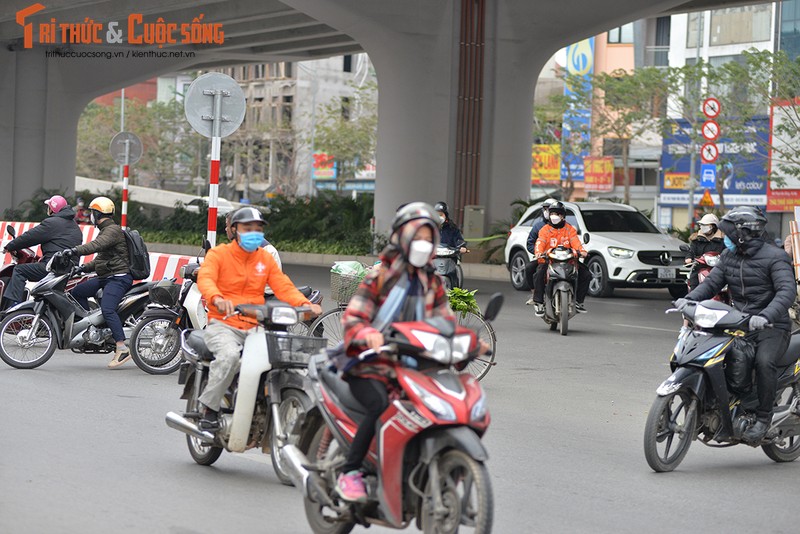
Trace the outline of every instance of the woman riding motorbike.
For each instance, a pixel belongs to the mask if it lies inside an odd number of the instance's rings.
[[[699,222],[699,231],[693,234],[689,237],[690,245],[690,251],[685,261],[687,264],[693,262],[699,257],[708,252],[716,252],[720,254],[725,250],[724,235],[718,228],[719,220],[716,215],[709,213],[703,216]],[[691,291],[699,284],[697,268],[692,268],[689,280],[689,287]]]

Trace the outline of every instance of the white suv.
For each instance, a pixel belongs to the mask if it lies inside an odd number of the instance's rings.
[[[680,248],[683,242],[660,231],[641,213],[633,207],[621,204],[592,202],[564,202],[567,212],[567,222],[575,227],[582,239],[589,254],[586,264],[592,276],[588,295],[595,297],[606,297],[611,295],[615,287],[637,287],[668,288],[672,298],[685,296],[687,289],[686,281],[690,270],[684,264],[685,253]],[[505,259],[510,272],[512,285],[519,290],[529,289],[524,273],[525,266],[532,260],[532,256],[526,249],[526,243],[533,223],[542,217],[541,203],[527,209],[515,226],[511,228],[505,248]]]

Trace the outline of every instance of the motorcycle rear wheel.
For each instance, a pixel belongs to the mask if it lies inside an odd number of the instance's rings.
[[[688,414],[693,398],[689,392],[682,389],[669,395],[656,397],[648,415],[645,427],[644,440],[644,452],[648,464],[655,472],[668,472],[673,470],[680,464],[690,447],[695,429],[696,412],[689,418]],[[678,439],[677,447],[673,448],[673,442],[676,435]],[[664,452],[659,452],[659,445],[664,444]]]
[[[795,435],[784,437],[784,444],[771,444],[762,445],[761,448],[768,457],[774,461],[780,463],[791,462],[800,457],[800,436]],[[776,396],[776,405],[790,405],[794,396],[794,391],[792,387],[787,387],[779,390]]]
[[[213,465],[223,452],[223,447],[209,445],[202,441],[189,435],[186,435],[187,444],[190,454],[196,463],[200,465],[208,466]],[[187,412],[192,413],[197,413],[200,408],[200,402],[194,395],[194,388],[187,401]],[[207,377],[203,376],[200,391],[203,391],[206,385]],[[201,378],[195,375],[196,380]],[[194,421],[196,424],[199,419]]]
[[[130,348],[132,359],[141,370],[154,375],[163,375],[172,373],[180,366],[182,359],[180,355],[180,328],[173,324],[172,315],[168,316],[154,316],[138,321],[131,335],[130,342]]]
[[[314,437],[310,432],[303,432],[303,425],[306,415],[312,404],[309,398],[304,392],[297,390],[288,390],[281,393],[281,402],[278,409],[283,429],[288,435],[288,443],[296,445],[301,452],[306,453],[310,444],[310,440]],[[294,486],[288,471],[289,467],[282,461],[279,453],[278,440],[273,422],[270,432],[271,458],[274,470],[281,483],[288,486]]]
[[[56,341],[53,326],[48,318],[44,315],[40,316],[36,328],[34,340],[29,342],[31,347],[21,346],[19,335],[22,331],[30,328],[36,315],[26,310],[12,313],[6,316],[0,323],[0,359],[10,366],[19,369],[32,369],[40,366],[49,360],[56,350]]]
[[[461,527],[466,527],[476,534],[491,533],[493,517],[493,495],[488,471],[485,465],[460,450],[450,450],[439,457],[439,483],[442,502],[447,511],[444,517],[436,518],[432,509],[432,500],[431,495],[432,487],[431,480],[427,482],[423,501],[421,522],[422,530],[425,534],[454,534],[462,531]]]
[[[312,501],[306,496],[304,496],[304,507],[307,520],[312,531],[316,534],[348,534],[355,527],[355,523],[351,522],[338,520],[332,512],[325,513],[326,508],[320,504]],[[313,436],[309,446],[307,456],[311,462],[317,462],[317,451],[319,450],[325,428],[324,422],[321,419],[316,426],[316,431],[309,430],[308,433]],[[332,499],[337,500],[338,498],[333,490],[326,487],[327,479],[321,478],[320,484],[323,488],[330,495]]]

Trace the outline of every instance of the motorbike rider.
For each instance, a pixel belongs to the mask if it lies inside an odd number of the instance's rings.
[[[282,262],[279,254],[276,248],[264,237],[260,246],[269,252],[277,263],[279,269],[282,271]],[[226,226],[225,227],[226,234],[230,242],[235,241],[235,235],[234,230],[231,224],[231,219],[235,211],[229,211],[225,217]],[[273,294],[268,284],[265,290],[267,294]]]
[[[449,210],[448,206],[443,200],[435,204],[434,209],[437,213],[440,223],[440,242],[441,246],[452,248],[457,248],[461,254],[468,252],[467,248],[464,247],[465,241],[461,232],[457,225],[453,223],[449,216]]]
[[[563,203],[555,202],[549,206],[549,222],[540,230],[535,246],[535,257],[538,261],[538,266],[534,276],[534,310],[536,317],[544,316],[544,297],[546,266],[546,252],[560,245],[571,248],[581,257],[585,258],[589,254],[584,248],[575,228],[566,221],[566,209]],[[578,276],[576,298],[576,310],[580,313],[587,313],[584,302],[592,277],[587,268],[583,263],[577,262]]]
[[[76,198],[75,217],[75,221],[80,224],[91,224],[91,214],[90,210],[85,207],[85,200],[81,197]]]
[[[553,204],[557,202],[555,199],[549,198],[542,202],[542,217],[534,222],[526,242],[526,248],[530,254],[535,254],[535,245],[539,233],[544,226],[549,223],[549,207]],[[525,266],[524,275],[525,279],[531,289],[531,295],[525,304],[530,305],[534,304],[534,289],[535,283],[533,278],[538,265],[537,261],[531,261]]]
[[[721,254],[726,249],[724,241],[724,234],[718,229],[719,221],[718,217],[711,213],[706,213],[699,221],[699,231],[689,236],[690,248],[689,254],[685,260],[687,264],[693,263],[697,258],[708,252],[717,252]],[[698,269],[693,267],[690,274],[689,283],[690,290],[696,288],[698,284]]]
[[[381,265],[367,275],[350,301],[343,317],[344,341],[348,356],[354,357],[366,349],[378,349],[384,342],[382,329],[395,321],[418,320],[435,316],[453,317],[441,278],[435,275],[432,260],[439,241],[439,223],[434,208],[423,202],[412,202],[401,207],[394,217],[389,245],[380,253]],[[354,397],[364,406],[366,413],[353,440],[337,483],[337,492],[346,501],[365,501],[366,493],[360,469],[375,433],[376,422],[388,406],[388,387],[393,376],[392,368],[379,357],[369,361],[350,360],[350,367],[343,372],[342,378],[347,381]]]
[[[115,205],[111,199],[101,196],[92,200],[89,205],[91,221],[100,231],[94,240],[83,245],[65,249],[60,255],[78,257],[86,255],[96,254],[94,260],[78,268],[78,272],[96,272],[97,277],[85,281],[73,287],[71,294],[84,309],[89,310],[88,297],[93,296],[102,288],[103,294],[100,303],[102,314],[116,344],[115,354],[108,365],[108,369],[114,369],[127,362],[131,358],[129,349],[125,344],[125,335],[122,322],[117,312],[118,305],[132,285],[134,279],[131,275],[127,242],[120,226],[114,221]]]
[[[47,207],[47,217],[38,225],[9,242],[5,247],[6,252],[16,251],[41,245],[42,257],[41,261],[37,263],[22,264],[15,266],[4,296],[8,308],[24,300],[25,281],[40,281],[47,275],[46,264],[54,255],[64,249],[80,245],[83,238],[80,228],[74,220],[75,214],[63,196],[55,195],[44,202]]]
[[[755,349],[755,366],[758,403],[756,422],[743,433],[743,440],[755,446],[763,439],[770,425],[777,386],[777,374],[776,361],[786,352],[789,343],[791,326],[788,310],[797,296],[794,275],[788,256],[779,248],[766,243],[764,233],[767,220],[758,208],[747,206],[732,208],[719,223],[719,227],[725,234],[724,240],[727,250],[721,256],[718,264],[704,281],[684,298],[675,300],[675,307],[681,311],[692,301],[700,301],[712,298],[727,284],[731,299],[731,305],[742,312],[752,314],[746,339],[752,343]],[[774,328],[764,328],[771,323]]]
[[[259,210],[253,207],[242,207],[233,214],[230,221],[233,242],[221,244],[208,251],[198,273],[198,287],[209,306],[208,313],[209,323],[204,332],[204,338],[207,348],[216,356],[210,365],[208,382],[199,400],[204,407],[199,424],[201,428],[212,431],[218,429],[218,414],[222,398],[239,370],[241,352],[249,330],[257,326],[257,321],[233,313],[238,304],[265,304],[264,291],[267,284],[273,289],[277,298],[293,306],[309,306],[315,314],[321,314],[321,306],[310,303],[295,287],[291,280],[281,270],[271,254],[262,248],[264,220]]]

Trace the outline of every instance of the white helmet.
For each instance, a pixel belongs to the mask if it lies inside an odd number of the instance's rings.
[[[706,213],[698,222],[699,224],[704,225],[719,225],[719,220],[717,216],[712,213]]]

